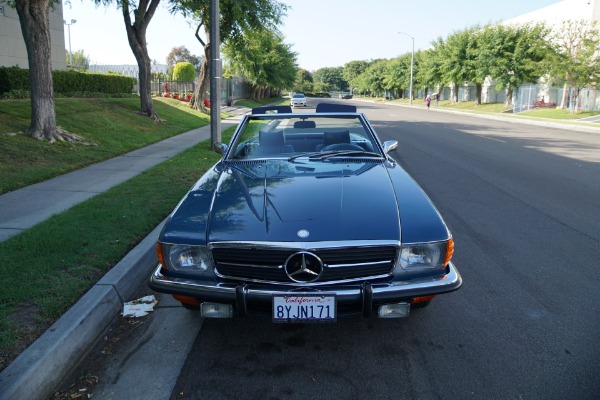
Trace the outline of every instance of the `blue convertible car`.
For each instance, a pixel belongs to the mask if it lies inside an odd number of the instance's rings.
[[[290,107],[267,107],[256,109],[242,120],[229,145],[216,144],[223,158],[195,184],[168,218],[157,242],[159,264],[150,278],[149,286],[156,291],[172,294],[188,308],[199,308],[203,317],[222,318],[259,315],[268,316],[275,322],[334,322],[338,316],[355,314],[385,318],[406,317],[412,308],[427,306],[435,295],[455,291],[463,282],[451,260],[454,247],[453,238],[439,213],[419,186],[388,153],[397,147],[396,140],[381,143],[365,116],[350,105],[319,104],[315,112],[293,113]]]

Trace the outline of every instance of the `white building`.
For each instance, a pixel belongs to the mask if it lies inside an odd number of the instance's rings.
[[[24,40],[22,34],[18,15],[15,9],[2,2],[0,5],[0,66],[4,66],[8,67],[15,66],[26,69],[29,68],[27,52]],[[54,9],[50,11],[49,18],[51,38],[51,57],[52,69],[65,70],[66,68],[65,30],[63,20],[63,11],[62,4],[60,1]]]
[[[544,22],[553,27],[560,27],[563,21],[570,20],[581,20],[600,21],[600,0],[564,0],[556,3],[511,19],[503,22],[505,24],[518,24]]]

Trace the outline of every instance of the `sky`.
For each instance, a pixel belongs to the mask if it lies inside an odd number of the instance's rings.
[[[340,67],[350,61],[385,58],[390,59],[412,51],[413,37],[415,50],[428,48],[438,37],[446,38],[449,34],[473,26],[500,22],[558,2],[558,0],[324,0],[278,0],[290,7],[280,29],[291,48],[297,55],[298,67],[313,71],[325,67]],[[70,0],[70,4],[63,0],[63,14],[65,21],[76,20],[70,27],[71,49],[74,53],[82,49],[92,64],[137,64],[128,43],[122,14],[114,5],[96,7],[91,0]],[[185,46],[192,54],[202,55],[202,47],[195,37],[195,26],[180,16],[172,16],[165,6],[167,2],[163,0],[148,27],[147,40],[150,58],[160,64],[166,64],[166,57],[173,47]],[[65,26],[65,48],[69,49],[69,30]]]

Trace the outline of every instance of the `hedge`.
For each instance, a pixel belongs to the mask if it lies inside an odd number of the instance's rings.
[[[134,78],[113,74],[100,74],[72,71],[52,70],[54,94],[83,93],[130,94],[136,81]],[[10,91],[29,91],[29,70],[16,67],[0,67],[0,95]]]

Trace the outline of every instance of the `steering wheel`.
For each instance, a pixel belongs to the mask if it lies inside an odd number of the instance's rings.
[[[356,144],[350,143],[335,143],[337,144],[332,144],[325,146],[321,149],[321,152],[326,151],[345,150],[349,150],[364,151],[364,149],[360,146]]]

